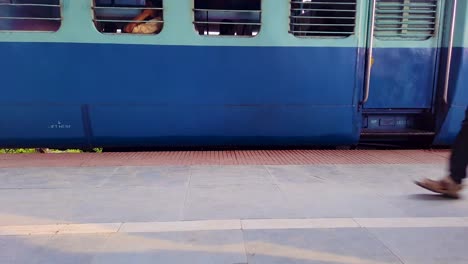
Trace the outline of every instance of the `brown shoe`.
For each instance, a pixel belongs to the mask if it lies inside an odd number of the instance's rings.
[[[423,181],[416,181],[415,183],[419,186],[426,189],[436,193],[442,194],[449,197],[457,199],[459,198],[459,193],[462,189],[462,184],[457,184],[449,177],[444,178],[444,179],[436,181],[428,179],[424,179]]]

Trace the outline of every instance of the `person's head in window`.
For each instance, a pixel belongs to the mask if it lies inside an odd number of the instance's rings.
[[[162,20],[162,11],[157,8],[156,0],[146,0],[145,9],[137,16],[132,20],[136,22],[129,23],[124,29],[124,32],[128,33],[145,34],[152,34],[159,33],[161,30],[163,25]]]

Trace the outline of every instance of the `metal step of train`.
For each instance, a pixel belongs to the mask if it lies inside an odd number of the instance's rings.
[[[394,131],[377,130],[369,129],[363,129],[361,133],[361,136],[372,136],[376,137],[381,136],[381,137],[392,136],[434,136],[435,132],[431,131],[414,129],[405,129]]]
[[[388,110],[389,111],[377,112],[370,112],[364,113],[361,135],[361,142],[372,142],[393,141],[421,143],[431,142],[435,135],[433,115],[427,112],[406,112],[402,111]]]

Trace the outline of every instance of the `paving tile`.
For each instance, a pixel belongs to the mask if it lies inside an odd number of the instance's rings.
[[[185,186],[188,182],[191,172],[191,168],[187,166],[173,166],[143,167],[127,166],[125,167],[118,167],[112,177],[109,177],[105,183],[101,186],[104,187],[138,186],[148,186],[171,187]]]
[[[11,225],[34,224],[51,224],[64,223],[66,222],[65,218],[71,214],[72,210],[69,203],[72,196],[69,189],[4,189],[0,191],[0,225]]]
[[[216,264],[220,263],[239,264],[245,264],[247,263],[242,233],[239,229],[235,231],[207,231],[185,232],[163,233],[146,233],[116,234],[110,235],[103,250],[94,258],[92,264],[110,264],[137,263],[141,264],[150,263],[205,264]]]
[[[369,229],[370,232],[396,254],[400,257],[405,264],[463,264],[468,263],[468,250],[465,248],[468,240],[468,228],[454,228],[396,228],[387,229],[383,228],[375,229]]]
[[[124,187],[114,188],[80,189],[72,190],[71,194],[73,198],[69,201],[69,205],[71,213],[66,220],[75,223],[90,223],[134,222],[159,221],[173,221],[180,220],[186,192],[186,186],[176,187],[153,187]]]
[[[120,233],[152,233],[171,232],[202,231],[225,230],[241,230],[241,220],[204,220],[202,221],[187,221],[165,222],[144,222],[124,223],[119,230]]]
[[[294,217],[293,212],[276,185],[271,184],[251,185],[201,186],[191,186],[184,211],[184,220],[219,219],[234,219],[257,218],[283,218]]]
[[[37,235],[35,236],[0,236],[0,263],[5,264],[37,264],[41,263],[38,261],[41,256],[46,255],[47,247],[47,243],[51,240],[51,235]],[[48,263],[52,263],[50,260]]]
[[[112,167],[89,168],[71,167],[62,167],[46,168],[18,168],[0,169],[0,180],[2,183],[0,189],[21,189],[25,188],[32,189],[36,188],[41,189],[76,188],[89,187],[99,187],[109,177],[115,172],[116,168]]]
[[[72,264],[87,264],[91,263],[96,254],[102,251],[102,249],[109,235],[107,234],[74,234],[72,235],[55,235],[45,244],[40,254],[35,259],[36,263],[49,263]]]
[[[272,264],[276,263],[280,264],[301,264],[306,263],[323,264],[327,263],[360,264],[402,264],[384,245],[374,238],[364,229],[353,228],[351,229],[287,230],[252,230],[244,231],[248,259],[248,263],[255,264]]]
[[[273,184],[271,177],[264,166],[192,166],[192,174],[190,184],[192,186],[222,186],[233,185],[246,186],[247,188],[251,185],[258,186],[258,185]]]
[[[327,180],[330,174],[336,174],[336,170],[337,170],[335,165],[316,165],[312,166],[298,165],[292,165],[288,166],[280,165],[268,165],[270,166],[265,166],[268,170],[270,174],[274,177],[275,181],[279,183],[290,184],[296,183],[299,184],[304,184],[302,183],[311,184],[318,183]]]
[[[350,188],[344,184],[338,184],[327,182],[321,182],[313,184],[279,184],[279,187],[284,195],[290,209],[294,211],[294,215],[305,218],[350,217],[376,217],[403,216],[404,214],[398,207],[394,206],[382,196],[377,193],[361,187]]]

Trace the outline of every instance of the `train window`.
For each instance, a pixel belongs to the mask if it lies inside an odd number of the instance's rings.
[[[227,36],[252,37],[257,35],[261,26],[261,0],[226,0],[222,1],[216,0],[194,0],[194,22],[195,28],[199,35],[212,36]]]
[[[94,23],[99,32],[105,33],[140,34],[157,34],[161,32],[164,23],[163,16],[163,9],[162,0],[94,0],[93,8],[94,12]]]
[[[60,28],[62,19],[61,14],[61,0],[0,0],[0,31],[32,31],[55,32]]]
[[[436,21],[438,4],[442,2],[438,0],[378,0],[376,8],[375,27],[375,37],[379,39],[390,40],[388,39],[413,40],[426,40],[434,36]]]
[[[328,0],[291,0],[290,21],[290,33],[297,37],[330,37],[335,38],[340,37],[344,38],[354,34],[355,30],[356,6],[356,0],[336,0],[332,1]]]

